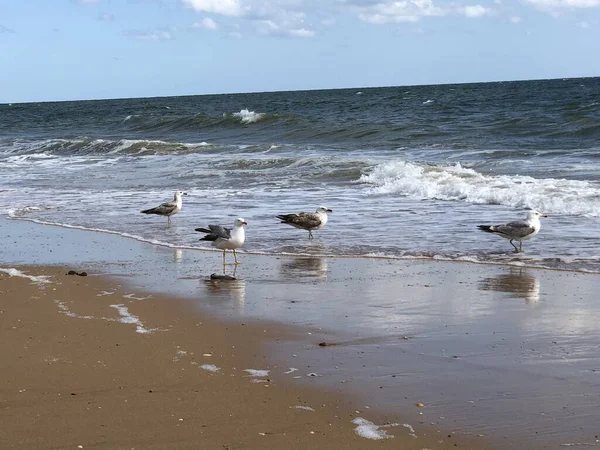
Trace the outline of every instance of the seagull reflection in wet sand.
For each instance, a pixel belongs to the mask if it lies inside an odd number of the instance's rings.
[[[492,277],[485,278],[478,282],[478,287],[480,290],[501,292],[509,293],[511,298],[523,298],[526,302],[535,303],[540,301],[540,283],[538,279],[525,271],[517,270],[512,271]]]
[[[211,298],[217,300],[220,304],[224,300],[233,302],[235,308],[239,310],[243,310],[245,306],[245,280],[235,278],[237,267],[233,270],[233,279],[213,279],[205,280],[205,284],[206,288],[209,293]]]

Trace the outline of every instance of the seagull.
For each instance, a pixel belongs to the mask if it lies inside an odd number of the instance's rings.
[[[530,239],[536,235],[539,231],[541,226],[539,218],[545,218],[548,216],[534,210],[528,212],[526,220],[522,221],[516,221],[500,225],[479,225],[478,228],[483,231],[496,234],[508,240],[515,249],[516,253],[522,252],[522,241]],[[512,242],[517,240],[519,243],[519,248]]]
[[[323,206],[317,209],[315,213],[302,212],[275,216],[282,221],[281,222],[292,226],[296,228],[307,230],[309,233],[309,239],[313,239],[312,231],[324,227],[328,220],[327,212],[332,212],[332,210]]]
[[[234,257],[236,267],[239,263],[237,259],[236,249],[241,248],[243,246],[245,239],[245,232],[244,227],[248,223],[242,218],[237,218],[234,222],[233,229],[228,228],[217,225],[208,225],[208,228],[196,228],[195,231],[206,233],[206,236],[200,239],[202,241],[213,241],[212,245],[218,249],[223,250],[223,266],[226,265],[226,250],[232,250]]]
[[[141,211],[141,213],[148,214],[155,214],[163,216],[167,216],[168,220],[168,224],[171,224],[171,216],[177,213],[181,210],[182,206],[182,196],[188,194],[181,191],[175,192],[173,201],[163,203],[156,207],[149,209]]]

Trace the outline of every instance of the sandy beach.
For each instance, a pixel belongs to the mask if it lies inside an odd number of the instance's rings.
[[[2,219],[0,229],[4,245],[0,258],[0,353],[6,369],[1,372],[0,437],[1,448],[320,448],[562,448],[566,445],[597,445],[598,344],[596,295],[600,286],[598,275],[459,263],[341,258],[282,258],[244,254],[235,282],[211,282],[208,275],[219,270],[220,253],[194,249],[164,248],[118,236]],[[88,276],[66,275],[68,270],[86,271]]]
[[[289,380],[301,372],[275,364],[264,353],[265,342],[294,339],[294,334],[272,324],[257,323],[229,324],[204,319],[196,314],[185,301],[158,295],[141,300],[122,284],[99,277],[66,276],[65,270],[53,267],[26,267],[19,272],[0,273],[1,311],[2,321],[0,347],[4,368],[0,376],[2,391],[0,410],[2,448],[150,448],[154,449],[187,448],[275,448],[321,449],[342,446],[346,448],[452,448],[456,442],[463,448],[485,448],[459,436],[442,436],[438,430],[394,422],[394,415],[385,415],[366,409],[359,411],[356,403],[336,393],[291,385]]]

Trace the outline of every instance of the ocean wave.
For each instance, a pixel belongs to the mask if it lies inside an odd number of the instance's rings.
[[[167,155],[183,154],[206,150],[213,145],[207,142],[188,143],[176,142],[170,142],[159,140],[131,139],[122,139],[116,140],[79,138],[81,139],[49,139],[34,141],[15,141],[10,147],[5,146],[0,153],[0,157],[5,156],[5,162],[13,164],[21,164],[39,160],[56,158],[56,156],[79,156],[102,155]]]
[[[263,113],[257,113],[253,111],[249,111],[248,109],[243,109],[239,112],[233,113],[232,116],[236,118],[239,118],[242,123],[253,123],[257,122],[267,116]]]
[[[287,124],[297,122],[301,120],[299,117],[292,115],[283,115],[252,111],[245,107],[239,111],[225,112],[220,115],[212,115],[201,112],[190,115],[176,115],[169,113],[165,115],[147,114],[143,113],[139,114],[129,114],[122,121],[122,125],[127,129],[138,132],[173,132],[200,131],[204,130],[211,131],[221,128],[226,130],[233,127],[255,124],[259,122],[276,121],[281,121]]]
[[[518,208],[534,208],[548,213],[600,217],[600,185],[596,182],[548,178],[542,179],[517,175],[484,175],[472,169],[463,167],[458,163],[452,166],[424,165],[403,161],[392,161],[375,166],[370,173],[362,175],[358,181],[369,186],[369,192],[376,195],[400,195],[423,199],[458,201],[476,204],[486,204],[503,205]]]

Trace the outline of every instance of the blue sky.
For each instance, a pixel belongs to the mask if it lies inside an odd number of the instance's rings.
[[[600,0],[280,0],[0,0],[0,103],[9,102],[134,97],[239,92],[422,84],[590,76],[600,76]]]

